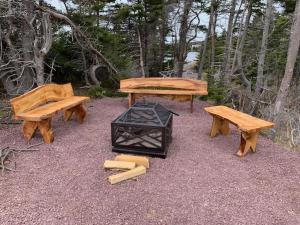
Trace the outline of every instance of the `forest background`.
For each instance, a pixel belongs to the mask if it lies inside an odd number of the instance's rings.
[[[247,113],[276,122],[276,128],[267,134],[273,139],[293,149],[300,149],[300,61],[299,57],[300,31],[300,2],[295,0],[196,0],[127,0],[61,0],[51,1],[35,0],[0,0],[0,78],[1,106],[0,118],[6,118],[7,99],[24,93],[39,85],[52,82],[61,83],[71,82],[79,90],[86,90],[91,97],[118,96],[117,90],[120,79],[131,77],[148,77],[168,75],[180,77],[187,76],[185,69],[187,57],[190,52],[196,52],[197,58],[191,71],[196,78],[208,81],[209,95],[202,98],[215,104],[224,104]]]

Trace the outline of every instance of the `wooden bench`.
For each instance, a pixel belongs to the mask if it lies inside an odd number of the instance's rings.
[[[56,84],[48,84],[43,86],[38,87],[27,93],[18,97],[14,98],[10,100],[14,114],[14,118],[17,120],[23,120],[23,131],[24,137],[28,140],[30,140],[38,127],[44,139],[45,143],[50,143],[54,141],[53,133],[51,127],[51,121],[53,116],[60,110],[64,110],[64,119],[65,121],[69,120],[72,114],[74,113],[81,124],[85,118],[86,112],[82,105],[85,101],[89,100],[89,97],[78,96],[74,96],[73,90],[71,84],[58,85]]]
[[[220,133],[224,135],[229,135],[229,123],[231,123],[238,127],[241,132],[241,138],[240,145],[239,149],[237,153],[238,156],[245,156],[250,149],[254,152],[256,151],[256,146],[258,135],[260,130],[263,129],[274,127],[274,123],[263,120],[227,107],[225,106],[216,106],[212,107],[206,107],[204,110],[213,116],[213,121],[210,136],[213,137]]]
[[[120,80],[120,87],[119,91],[121,92],[128,93],[129,103],[129,107],[133,105],[136,99],[145,96],[150,95],[161,96],[169,98],[180,101],[190,101],[191,112],[193,112],[193,95],[208,95],[207,88],[207,82],[205,81],[188,79],[178,78],[133,78],[131,79]]]

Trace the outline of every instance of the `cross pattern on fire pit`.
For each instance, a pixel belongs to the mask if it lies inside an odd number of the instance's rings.
[[[172,112],[157,103],[140,103],[138,102],[130,108],[124,113],[112,122],[112,139],[113,151],[118,152],[140,154],[144,154],[153,156],[157,156],[165,158],[167,153],[167,149],[172,137]]]

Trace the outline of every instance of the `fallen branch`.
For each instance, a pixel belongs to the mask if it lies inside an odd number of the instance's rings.
[[[9,157],[11,155],[13,155],[14,156],[16,152],[24,152],[35,151],[39,151],[39,149],[31,148],[34,147],[38,146],[44,143],[37,143],[39,144],[34,144],[29,146],[26,148],[19,148],[6,146],[6,147],[0,149],[0,169],[2,170],[2,174],[3,174],[5,170],[10,171],[16,171],[16,162],[14,162],[15,168],[13,169],[7,166],[7,162],[10,162]]]

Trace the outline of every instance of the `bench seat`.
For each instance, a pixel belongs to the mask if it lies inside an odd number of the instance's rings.
[[[229,123],[235,125],[241,132],[241,140],[239,149],[237,153],[238,156],[245,156],[250,149],[254,152],[256,151],[256,147],[257,139],[260,130],[274,127],[274,123],[260,119],[239,111],[230,108],[225,106],[215,106],[211,107],[206,107],[204,110],[213,116],[213,121],[211,131],[209,136],[214,137],[219,133],[225,135],[229,135]]]
[[[205,110],[206,111],[212,115],[225,119],[229,121],[236,126],[242,131],[249,132],[254,132],[257,130],[268,128],[272,128],[274,125],[274,123],[257,118],[242,112],[240,112],[225,106],[216,106],[212,107],[206,107]]]
[[[203,90],[198,90],[200,91],[194,90],[182,90],[178,89],[174,90],[163,90],[153,89],[155,90],[147,89],[123,89],[119,91],[121,91],[125,93],[133,93],[146,94],[163,95],[206,95],[208,94],[207,91]]]
[[[29,111],[17,114],[15,116],[16,119],[32,121],[40,121],[47,118],[51,117],[55,114],[61,110],[66,110],[85,102],[89,100],[89,97],[79,96],[72,96],[57,102],[51,102],[41,106]]]

